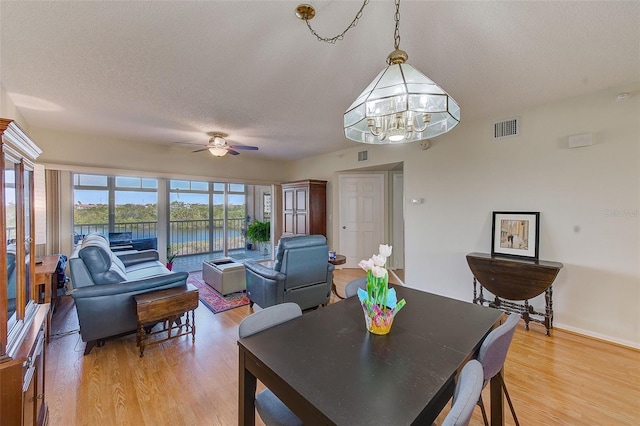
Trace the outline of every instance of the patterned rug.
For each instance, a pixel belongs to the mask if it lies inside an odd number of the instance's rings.
[[[245,292],[232,293],[225,296],[222,295],[213,288],[205,283],[202,278],[202,271],[197,271],[195,272],[190,272],[187,282],[197,287],[199,291],[199,298],[201,302],[211,310],[214,314],[249,304],[249,300]]]

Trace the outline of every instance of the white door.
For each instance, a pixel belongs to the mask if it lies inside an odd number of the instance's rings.
[[[360,260],[370,258],[373,254],[377,254],[379,245],[384,243],[384,220],[385,215],[384,198],[384,174],[350,174],[339,176],[340,220],[340,253],[346,256],[346,268],[356,268]]]

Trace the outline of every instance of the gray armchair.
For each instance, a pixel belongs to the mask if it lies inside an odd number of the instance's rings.
[[[268,268],[259,263],[250,261],[245,263],[247,294],[250,300],[250,307],[255,303],[264,308],[286,302],[293,302],[298,304],[302,310],[329,303],[334,266],[328,263],[328,247],[325,237],[320,235],[303,236],[285,237],[281,238],[276,249],[276,257],[273,269]]]

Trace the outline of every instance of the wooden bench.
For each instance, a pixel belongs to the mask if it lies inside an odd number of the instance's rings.
[[[184,286],[141,294],[134,296],[138,324],[136,342],[140,349],[140,357],[143,357],[145,346],[160,343],[176,337],[192,334],[192,341],[195,342],[195,334],[196,330],[194,316],[194,310],[198,307],[199,297],[198,289],[189,283]],[[161,330],[153,332],[148,328],[160,321],[164,322]],[[167,333],[165,338],[150,338],[162,333]],[[181,316],[186,313],[185,324],[181,323]],[[178,333],[172,334],[173,330]]]

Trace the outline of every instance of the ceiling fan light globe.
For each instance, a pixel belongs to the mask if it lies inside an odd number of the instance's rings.
[[[211,141],[210,141],[213,145],[221,147],[226,145],[226,141],[223,137],[219,136],[214,136],[216,137],[213,137]]]
[[[217,157],[221,157],[226,155],[227,154],[227,150],[223,148],[215,147],[210,147],[209,150],[209,152],[213,155]]]

